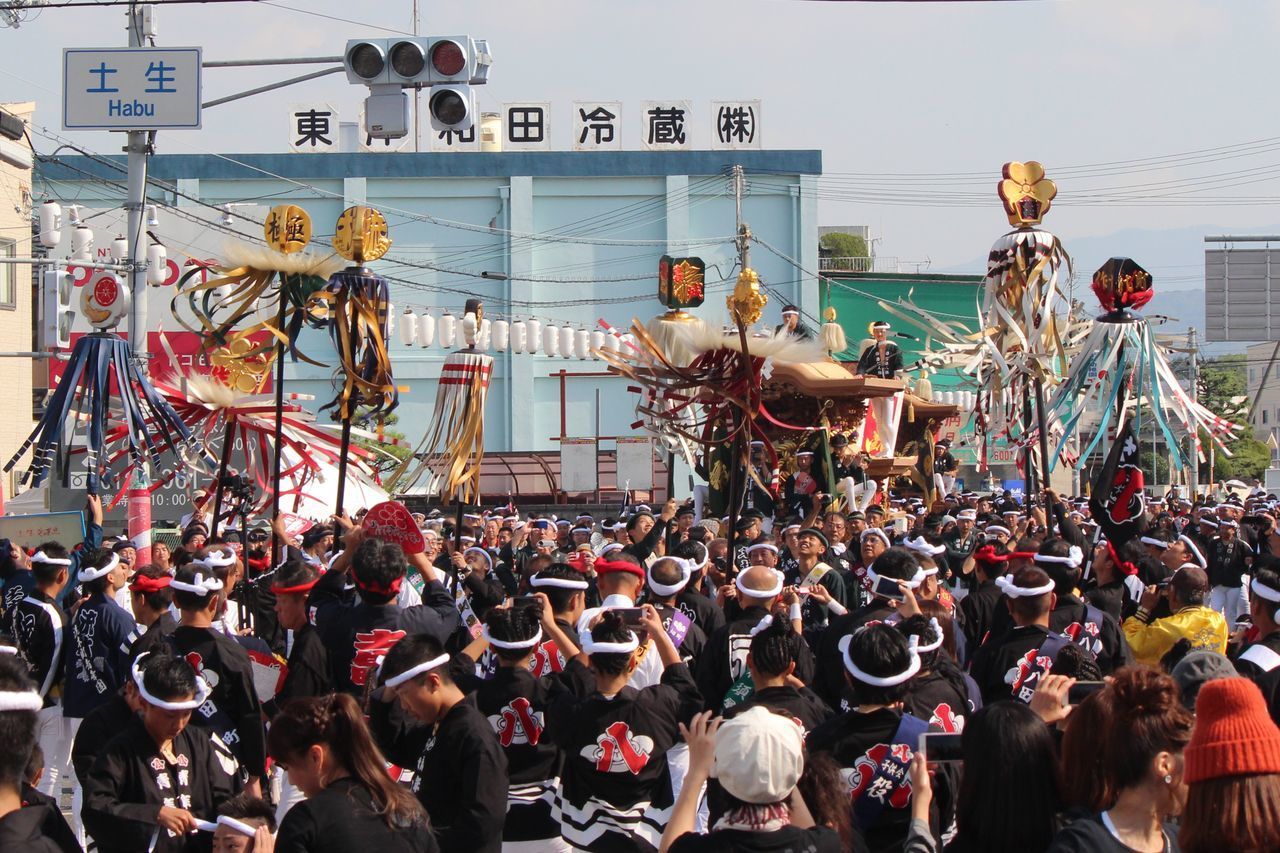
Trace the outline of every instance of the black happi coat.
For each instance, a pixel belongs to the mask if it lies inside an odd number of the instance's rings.
[[[594,689],[594,675],[575,658],[569,661],[561,672],[539,678],[521,667],[499,667],[492,678],[480,684],[475,693],[476,706],[492,727],[506,756],[509,782],[506,822],[503,833],[504,842],[533,841],[560,837],[560,826],[552,817],[552,806],[562,763],[562,752],[547,732],[555,725],[550,718],[550,708],[557,698],[567,693],[584,697]]]
[[[676,604],[679,610],[692,619],[694,623],[709,637],[725,624],[725,618],[724,613],[711,598],[691,588],[695,582],[691,581],[689,585],[677,595]]]
[[[243,647],[232,638],[214,629],[181,625],[169,636],[149,631],[138,645],[139,652],[165,650],[185,659],[212,687],[208,701],[192,713],[191,723],[217,735],[231,751],[250,776],[259,777],[265,775],[266,747],[261,705],[254,684],[252,663]]]
[[[507,758],[491,725],[469,696],[456,704],[434,726],[419,725],[406,718],[397,706],[375,697],[370,706],[369,728],[388,759],[403,767],[412,768],[415,774],[411,788],[428,813],[434,834],[442,853],[498,853],[501,849],[507,805],[508,771]]]
[[[6,628],[28,665],[31,677],[43,697],[45,708],[56,704],[54,688],[62,681],[62,660],[66,623],[65,614],[53,599],[34,589],[12,605],[5,613]]]
[[[93,711],[84,719],[76,732],[71,749],[71,762],[78,780],[86,779],[97,756],[108,741],[121,731],[134,719],[135,715],[128,705],[122,693],[118,692],[110,700]]]
[[[1059,596],[1055,607],[1050,616],[1050,627],[1052,631],[1071,637],[1073,641],[1095,657],[1103,674],[1108,675],[1122,667],[1133,663],[1132,653],[1117,620],[1103,611],[1088,605],[1073,594]]]
[[[186,809],[199,819],[215,821],[217,808],[232,795],[232,778],[205,730],[190,725],[173,740],[173,751],[178,758],[176,765],[163,758],[140,718],[133,719],[126,728],[106,744],[83,783],[84,791],[83,822],[87,833],[97,842],[99,853],[133,853],[150,850],[160,853],[209,850],[213,838],[206,832],[176,838],[156,823],[162,805]],[[150,846],[154,835],[155,847]]]
[[[292,698],[323,696],[333,692],[332,677],[330,669],[328,652],[316,629],[308,623],[301,629],[294,632],[292,645],[289,651],[286,677],[278,693],[263,706],[269,717],[273,717],[281,705]]]
[[[865,625],[883,621],[897,612],[880,599],[876,598],[867,605],[831,620],[819,639],[816,651],[816,678],[807,677],[801,671],[798,663],[796,674],[834,709],[839,709],[847,687],[843,654],[839,647],[840,640]]]
[[[638,690],[627,685],[611,698],[596,691],[584,698],[564,697],[551,709],[552,735],[564,752],[559,815],[563,836],[573,847],[592,851],[655,850],[674,804],[668,765],[668,751],[680,741],[678,724],[687,722],[702,708],[702,700],[686,665],[678,664],[666,667],[660,683]]]
[[[984,704],[1013,698],[1013,681],[1020,663],[1030,651],[1040,648],[1050,635],[1049,630],[1039,624],[1011,628],[999,638],[990,639],[974,652],[971,661],[970,674],[978,685]]]
[[[925,674],[918,675],[911,680],[909,690],[904,702],[904,707],[907,712],[935,726],[942,731],[951,733],[960,732],[963,728],[965,716],[973,710],[963,684],[958,684],[935,670]]]
[[[129,676],[129,648],[137,637],[136,624],[132,616],[121,608],[114,600],[99,592],[92,595],[81,605],[72,619],[63,645],[64,677],[63,710],[66,717],[82,718],[112,697]]]
[[[370,793],[350,776],[334,782],[323,790],[293,806],[285,815],[275,842],[276,853],[350,853],[355,850],[375,853],[438,853],[439,847],[426,822],[404,826],[389,827],[384,816],[376,813]]]
[[[787,685],[779,687],[769,687],[757,690],[749,697],[723,714],[726,719],[731,719],[752,707],[763,706],[775,712],[783,714],[798,722],[806,733],[814,730],[834,714],[830,707],[815,693],[806,687],[798,688]]]
[[[46,819],[47,807],[20,808],[0,818],[0,851],[12,851],[24,853],[63,853],[57,842],[44,834],[43,829]]]
[[[443,645],[462,624],[452,596],[437,579],[425,584],[421,595],[423,604],[401,609],[394,600],[381,605],[350,598],[343,593],[348,572],[331,572],[325,574],[313,589],[308,600],[308,607],[321,640],[328,651],[333,688],[358,697],[362,696],[369,671],[376,665],[376,661],[404,636],[421,633],[428,635]]]
[[[746,658],[751,639],[750,631],[768,614],[764,608],[753,607],[746,610],[708,638],[707,646],[698,663],[697,683],[706,707],[719,713],[725,696],[734,683],[747,671]],[[795,676],[807,684],[813,683],[815,668],[814,657],[807,643],[798,635],[793,635],[791,640],[796,663]]]

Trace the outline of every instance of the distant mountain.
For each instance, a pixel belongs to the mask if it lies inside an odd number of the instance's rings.
[[[1176,318],[1161,327],[1160,332],[1177,333],[1193,327],[1203,330],[1205,314],[1203,274],[1204,265],[1205,237],[1227,234],[1280,234],[1280,225],[1247,228],[1216,225],[1206,225],[1172,229],[1126,229],[1102,236],[1071,239],[1066,245],[1074,263],[1076,276],[1076,297],[1091,306],[1097,303],[1088,288],[1091,274],[1112,256],[1126,256],[1134,259],[1153,274],[1157,294],[1142,313],[1161,314]],[[982,271],[986,266],[984,258],[953,267],[933,268],[929,272],[969,274]],[[1241,343],[1208,344],[1204,350],[1208,356],[1245,351]]]

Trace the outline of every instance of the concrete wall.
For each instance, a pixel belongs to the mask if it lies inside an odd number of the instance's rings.
[[[31,255],[32,172],[0,161],[0,255],[23,257]],[[5,403],[0,410],[0,464],[4,463],[28,436],[34,425],[32,419],[32,368],[30,359],[9,358],[1,361]],[[0,269],[0,281],[5,285],[0,291],[0,352],[30,351],[32,347],[32,271],[29,265],[2,265]],[[18,476],[25,467],[25,462],[0,479],[5,497],[15,496]],[[0,104],[6,111],[26,121],[34,113],[35,103]],[[26,140],[8,143],[27,148]]]
[[[208,218],[209,241],[218,240],[220,214],[205,205],[243,202],[300,204],[312,215],[317,242],[326,243],[338,215],[348,205],[365,202],[381,210],[389,221],[393,247],[373,269],[390,279],[397,313],[405,306],[459,317],[466,298],[484,298],[488,319],[537,319],[591,329],[600,318],[623,330],[634,317],[644,322],[662,311],[656,299],[656,268],[661,254],[699,255],[708,263],[706,304],[697,313],[709,322],[721,323],[735,274],[734,209],[726,167],[742,163],[750,185],[743,212],[756,235],[811,273],[817,270],[816,176],[822,171],[819,151],[769,152],[463,153],[427,154],[157,155],[151,161],[150,176],[164,185],[151,191],[163,217]],[[497,452],[551,449],[560,433],[560,371],[601,373],[603,362],[497,353],[487,412],[486,447]],[[620,378],[584,377],[566,379],[567,434],[592,435],[598,414],[601,435],[631,434],[635,401]],[[404,347],[395,339],[391,349],[398,383],[411,387],[401,398],[399,429],[418,441],[432,416],[438,376],[447,350]],[[43,172],[55,197],[71,194],[85,207],[117,206],[124,174],[108,162],[70,156]],[[816,280],[770,251],[754,245],[751,262],[773,293],[761,325],[777,325],[782,304],[793,300],[807,312],[815,329],[819,310]],[[289,390],[315,394],[318,405],[330,399],[329,371],[291,363],[286,372]],[[169,328],[169,289],[151,290],[149,326]],[[331,364],[332,346],[322,332],[306,332],[304,348]],[[509,280],[476,278],[480,272],[501,273]]]

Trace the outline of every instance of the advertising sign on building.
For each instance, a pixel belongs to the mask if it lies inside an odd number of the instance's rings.
[[[622,101],[574,101],[573,106],[574,126],[573,145],[574,150],[585,151],[622,150]]]

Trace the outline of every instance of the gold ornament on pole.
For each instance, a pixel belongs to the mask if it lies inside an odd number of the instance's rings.
[[[732,295],[725,299],[731,315],[741,328],[750,326],[758,322],[768,301],[768,297],[760,290],[758,274],[753,270],[748,267],[740,272]]]

